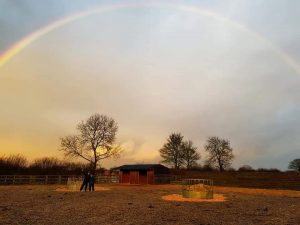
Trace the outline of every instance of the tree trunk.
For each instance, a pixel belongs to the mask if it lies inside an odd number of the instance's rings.
[[[222,171],[223,173],[224,169],[222,164],[219,164],[219,167],[221,173]]]
[[[95,162],[94,161],[93,166],[91,173],[94,175],[96,174],[97,164],[97,162]]]
[[[95,175],[96,174],[97,164],[98,160],[97,162],[97,152],[96,151],[97,149],[93,147],[94,154],[94,158],[93,169],[92,174]]]
[[[223,164],[222,164],[220,159],[218,159],[219,168],[220,172],[223,172],[224,171]]]

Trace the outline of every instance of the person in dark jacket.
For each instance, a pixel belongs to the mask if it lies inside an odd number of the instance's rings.
[[[87,191],[87,187],[90,181],[90,173],[89,172],[87,173],[84,172],[83,177],[83,182],[80,188],[80,190],[81,192],[84,187],[85,191]]]
[[[89,191],[94,191],[95,176],[94,174],[91,174],[89,182]]]

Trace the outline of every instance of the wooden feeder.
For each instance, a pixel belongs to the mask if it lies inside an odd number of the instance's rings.
[[[213,199],[213,180],[211,179],[185,179],[183,180],[182,181],[182,196],[185,198],[192,198],[209,199]]]
[[[69,177],[67,181],[67,189],[70,190],[79,190],[82,182],[81,181],[80,179],[72,178]]]

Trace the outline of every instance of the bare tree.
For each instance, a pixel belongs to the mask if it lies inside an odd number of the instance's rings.
[[[94,114],[84,121],[78,124],[77,129],[79,131],[79,135],[71,135],[61,138],[61,149],[65,154],[67,156],[75,157],[79,157],[91,163],[94,173],[100,160],[112,157],[118,157],[121,152],[121,147],[115,145],[116,134],[118,129],[117,123],[111,118],[107,116],[98,114]]]
[[[183,141],[183,136],[180,134],[182,133],[173,133],[168,137],[167,141],[159,151],[160,152],[160,156],[163,158],[162,162],[173,166],[175,169],[179,169],[180,167],[183,163],[183,153],[182,149]]]
[[[289,164],[289,167],[288,168],[292,170],[294,170],[298,172],[300,172],[300,159],[296,159],[292,160]]]
[[[194,146],[192,141],[190,140],[186,141],[184,141],[182,145],[183,156],[183,160],[188,170],[192,168],[193,166],[197,165],[197,161],[200,159],[200,155],[197,151],[197,147]]]
[[[218,167],[220,171],[224,171],[224,169],[230,166],[232,161],[234,157],[233,153],[233,149],[230,147],[230,143],[228,140],[217,138],[219,137],[209,137],[205,146],[205,149],[209,154],[207,162],[210,164]]]
[[[44,158],[39,158],[34,160],[33,162],[30,166],[33,168],[38,168],[42,170],[45,169],[60,167],[62,163],[58,158],[50,157],[42,157]]]
[[[26,167],[28,163],[27,159],[23,156],[19,154],[15,154],[17,155],[10,155],[7,157],[6,158],[6,162],[13,167],[18,167],[22,168]]]

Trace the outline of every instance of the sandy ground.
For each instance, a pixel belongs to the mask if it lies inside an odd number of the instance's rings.
[[[219,194],[214,194],[214,195],[213,199],[209,199],[193,198],[186,198],[184,197],[180,194],[169,194],[171,195],[166,195],[162,196],[162,199],[165,200],[169,201],[186,202],[224,202],[226,200],[224,196],[225,195]]]
[[[64,186],[60,186],[60,187],[55,188],[57,189],[53,189],[58,192],[78,192],[78,190],[68,189],[68,188]],[[95,192],[104,191],[109,191],[110,189],[106,187],[96,186],[94,190]],[[83,193],[85,190],[82,190]],[[88,192],[89,190],[85,191]]]
[[[108,185],[97,186],[98,191],[92,192],[81,192],[57,191],[58,188],[65,188],[61,186],[27,186],[0,186],[0,225],[9,224],[71,224],[134,225],[160,225],[164,224],[191,225],[228,225],[235,224],[246,225],[261,224],[296,225],[300,225],[300,192],[294,191],[286,191],[217,187],[215,189],[215,193],[224,195],[226,201],[220,202],[188,202],[168,201],[161,198],[164,196],[180,194],[181,187],[176,185],[142,186]]]

